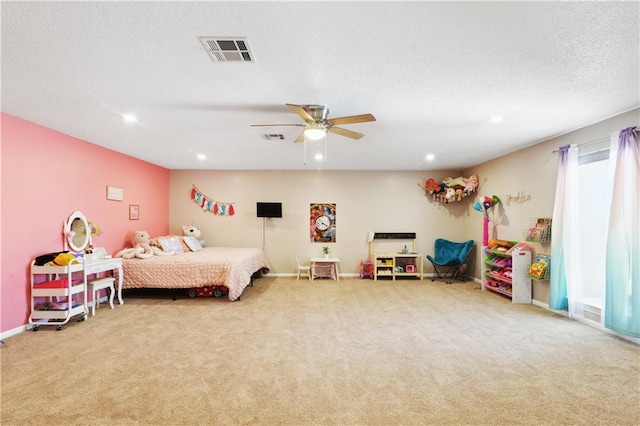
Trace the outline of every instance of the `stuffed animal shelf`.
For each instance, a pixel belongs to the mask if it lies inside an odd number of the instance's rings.
[[[459,202],[466,197],[476,191],[479,183],[477,175],[473,175],[468,178],[461,176],[455,178],[447,177],[440,183],[429,177],[426,181],[424,185],[418,185],[424,190],[426,195],[436,202],[447,203]]]

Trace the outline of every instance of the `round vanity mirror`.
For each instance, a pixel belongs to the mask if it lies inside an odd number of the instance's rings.
[[[65,225],[65,231],[66,241],[70,250],[76,252],[82,252],[89,246],[91,238],[91,233],[88,221],[84,215],[81,212],[77,211],[72,213]]]

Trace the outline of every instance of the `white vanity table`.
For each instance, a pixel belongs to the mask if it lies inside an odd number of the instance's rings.
[[[88,317],[88,288],[98,291],[105,288],[113,289],[110,295],[110,303],[113,310],[113,295],[115,291],[114,283],[117,279],[118,297],[119,304],[123,304],[122,295],[123,272],[122,267],[122,259],[109,257],[104,249],[93,252],[86,249],[91,247],[91,234],[92,230],[86,217],[80,212],[76,211],[64,222],[63,229],[64,251],[75,253],[76,258],[71,260],[67,266],[61,266],[41,263],[37,265],[35,259],[31,264],[31,313],[29,322],[35,332],[41,325],[53,325],[60,331],[63,325],[69,322],[72,317],[80,315],[80,322]],[[35,283],[38,275],[46,277],[44,282]],[[93,301],[94,310],[99,301],[99,295]],[[46,300],[42,303],[36,303],[36,298]]]
[[[84,215],[80,211],[75,211],[64,225],[64,234],[65,250],[69,250],[78,253],[84,253],[82,256],[84,284],[88,285],[93,280],[105,277],[106,272],[111,272],[116,282],[118,293],[118,303],[123,305],[122,292],[123,273],[122,268],[122,259],[118,258],[113,258],[102,248],[95,249],[92,253],[86,253],[88,247],[92,247],[92,242],[90,224]],[[94,308],[98,300],[93,300]]]

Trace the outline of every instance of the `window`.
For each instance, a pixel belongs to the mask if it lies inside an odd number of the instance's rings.
[[[605,286],[605,257],[607,220],[606,213],[609,209],[605,206],[609,199],[607,186],[609,169],[608,149],[579,156],[578,178],[579,186],[578,196],[579,216],[578,231],[581,239],[579,257],[580,269],[585,272],[582,275],[581,301],[585,308],[593,307],[599,310],[603,309]]]

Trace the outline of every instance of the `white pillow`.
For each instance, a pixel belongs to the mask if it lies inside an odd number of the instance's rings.
[[[183,239],[184,241],[191,251],[195,252],[203,250],[203,248],[199,242],[195,237],[191,236],[184,236]]]
[[[161,247],[164,252],[169,252],[173,251],[175,255],[176,254],[185,253],[177,237],[159,237],[157,240]]]

